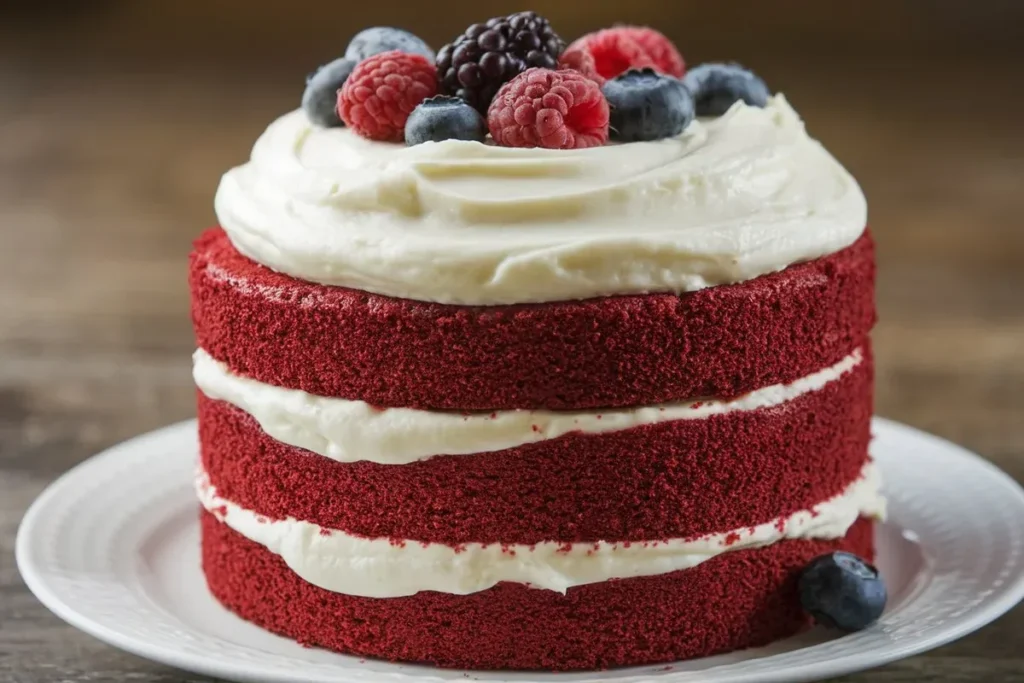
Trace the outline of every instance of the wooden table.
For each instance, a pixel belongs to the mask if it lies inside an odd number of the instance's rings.
[[[222,170],[243,160],[256,136],[274,116],[296,105],[302,78],[291,68],[239,80],[238,71],[179,68],[163,71],[84,60],[73,67],[39,60],[32,64],[0,59],[0,430],[0,681],[204,681],[115,650],[61,623],[27,592],[13,564],[14,535],[23,511],[47,483],[72,465],[119,440],[193,415],[185,260],[191,238],[213,221],[212,195]],[[758,66],[770,83],[782,85],[812,129],[863,182],[880,250],[877,412],[952,439],[990,458],[1019,480],[1024,480],[1024,167],[1024,100],[1017,63],[980,66],[951,59],[924,64],[891,60],[871,63],[859,59],[835,64],[767,63]],[[946,647],[844,681],[1024,681],[1024,609],[1018,608],[991,626]]]

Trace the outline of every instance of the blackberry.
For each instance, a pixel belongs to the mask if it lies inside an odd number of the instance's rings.
[[[441,93],[461,98],[482,113],[486,112],[491,101],[501,86],[528,68],[537,67],[556,69],[559,56],[564,48],[564,43],[545,18],[532,11],[525,11],[502,17],[495,17],[482,24],[473,24],[461,35],[438,51],[436,61]]]

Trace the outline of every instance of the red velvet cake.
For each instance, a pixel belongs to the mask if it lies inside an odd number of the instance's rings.
[[[872,523],[885,513],[878,474],[868,455],[873,384],[874,256],[863,195],[850,175],[811,137],[783,96],[758,96],[759,79],[726,84],[709,71],[679,91],[683,60],[659,33],[631,28],[606,40],[644,39],[633,66],[673,65],[673,76],[648,72],[611,81],[628,88],[667,87],[684,122],[650,137],[629,137],[630,125],[629,94],[596,85],[609,75],[536,77],[513,88],[518,100],[502,100],[504,89],[448,83],[476,63],[452,66],[468,52],[439,51],[438,88],[461,97],[411,102],[382,117],[390,85],[433,72],[421,40],[393,29],[373,29],[310,81],[303,108],[274,122],[255,144],[250,162],[225,174],[215,200],[220,224],[195,240],[190,272],[201,455],[196,484],[202,511],[203,569],[214,597],[242,618],[301,643],[347,654],[470,669],[590,669],[673,661],[766,644],[810,625],[796,586],[802,570],[812,559],[838,550],[873,558]],[[546,21],[532,14],[493,21],[458,40],[473,42],[513,24],[563,49]],[[465,132],[488,92],[493,140]],[[561,106],[563,130],[536,122]],[[609,102],[615,144],[592,146],[607,135]],[[521,98],[543,86],[528,116]],[[714,112],[724,94],[733,104]]]

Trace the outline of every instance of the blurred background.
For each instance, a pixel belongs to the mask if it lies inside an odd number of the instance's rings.
[[[78,667],[149,671],[148,666],[61,627],[20,587],[10,559],[14,530],[23,509],[49,480],[76,462],[128,436],[192,416],[193,394],[189,370],[192,345],[185,275],[190,240],[215,220],[211,201],[221,172],[246,160],[251,144],[271,119],[297,106],[307,72],[342,53],[350,35],[365,26],[389,24],[414,30],[438,48],[474,21],[526,8],[546,14],[565,39],[618,22],[654,25],[674,39],[689,63],[734,59],[758,71],[773,89],[784,92],[820,138],[863,184],[879,249],[878,412],[963,443],[1024,480],[1024,94],[1024,3],[1016,0],[902,0],[733,2],[664,0],[534,0],[531,6],[507,2],[373,0],[359,3],[317,0],[0,0],[0,517],[0,588],[10,595],[13,613],[0,613],[17,655],[0,661],[19,680],[49,680],[25,661],[62,661],[67,642],[75,642]],[[956,668],[940,657],[983,655],[994,666],[1024,652],[1024,614],[1019,610],[992,629],[910,665],[915,674],[933,667],[937,681]]]

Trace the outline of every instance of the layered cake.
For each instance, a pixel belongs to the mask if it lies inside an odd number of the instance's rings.
[[[473,27],[435,57],[415,36],[384,28],[359,34],[344,59],[319,73],[328,94],[307,91],[304,107],[269,124],[246,163],[223,176],[215,201],[218,223],[195,242],[190,271],[201,455],[197,477],[204,572],[214,597],[240,617],[304,644],[361,656],[475,669],[585,669],[670,661],[766,644],[812,623],[797,591],[802,569],[816,557],[844,550],[871,561],[873,521],[885,511],[878,474],[867,453],[872,402],[873,249],[863,195],[851,175],[811,137],[783,95],[759,94],[760,79],[731,65],[696,67],[689,82],[677,50],[650,29],[614,29],[577,41],[568,51],[543,19],[527,12]],[[505,58],[500,82],[481,85],[465,64],[467,40]],[[631,109],[630,98],[668,110],[654,121]],[[525,31],[543,47],[515,61]]]

